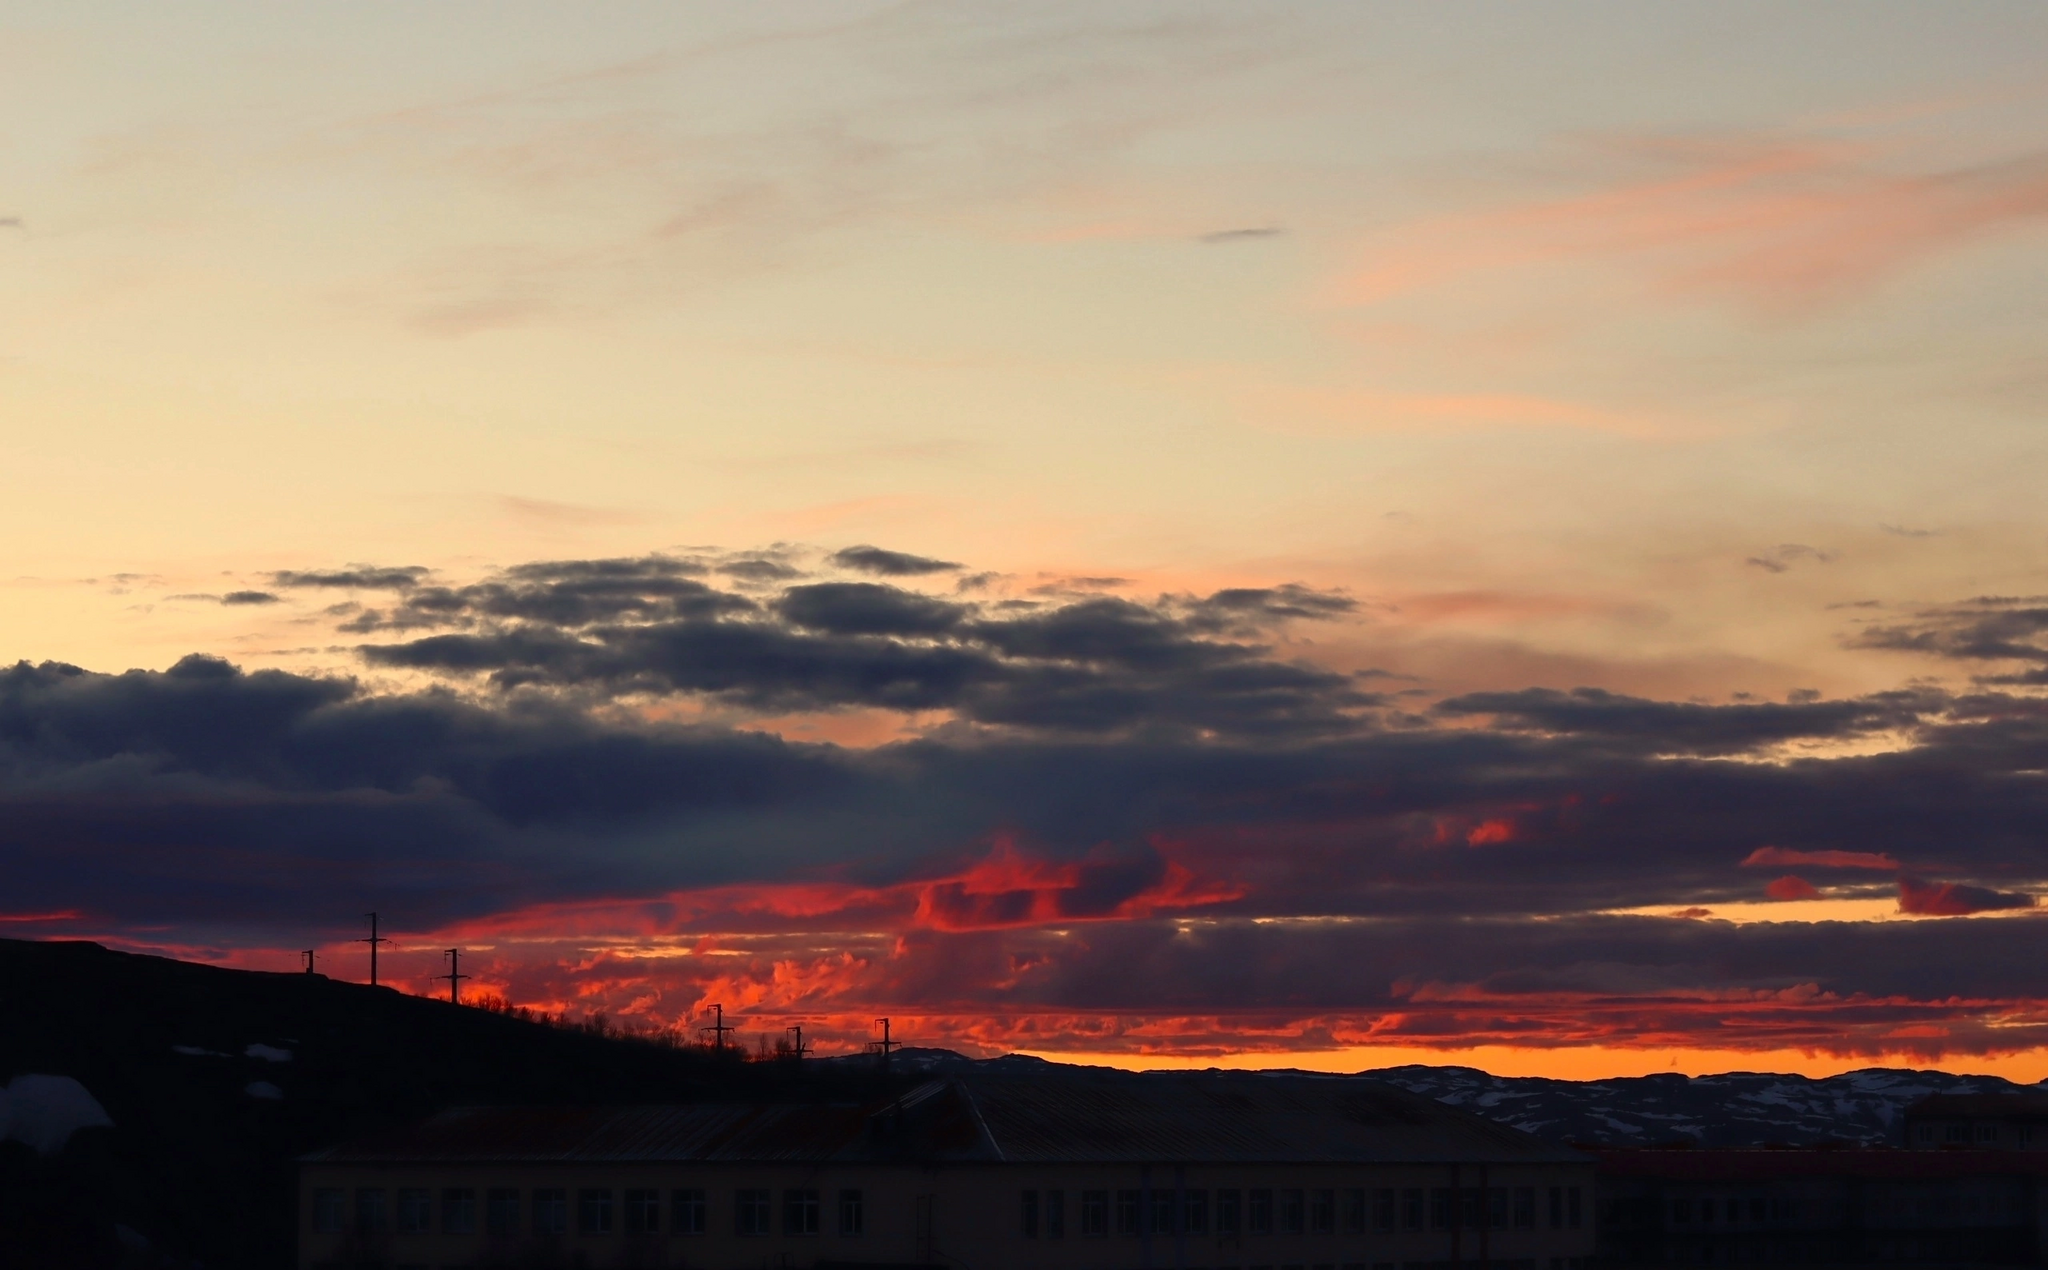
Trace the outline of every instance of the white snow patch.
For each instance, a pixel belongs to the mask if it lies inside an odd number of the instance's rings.
[[[249,1097],[266,1100],[281,1100],[284,1096],[282,1090],[275,1084],[265,1081],[255,1081],[246,1086],[244,1092]]]
[[[246,1047],[245,1055],[250,1058],[273,1062],[290,1062],[293,1057],[292,1051],[259,1043],[252,1043]]]
[[[111,1127],[112,1121],[104,1109],[78,1081],[70,1077],[39,1074],[26,1074],[15,1077],[0,1094],[0,1122],[6,1138],[24,1143],[45,1156],[62,1149],[75,1131],[89,1127]]]

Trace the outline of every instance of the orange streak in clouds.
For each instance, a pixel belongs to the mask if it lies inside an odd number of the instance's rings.
[[[1833,850],[1810,851],[1764,846],[1756,849],[1741,862],[1741,867],[1787,867],[1808,866],[1830,868],[1866,869],[1887,872],[1898,872],[1902,866],[1887,854]]]

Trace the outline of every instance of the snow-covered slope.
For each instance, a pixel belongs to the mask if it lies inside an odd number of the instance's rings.
[[[1361,1072],[1555,1140],[1639,1145],[1690,1139],[1708,1148],[1838,1141],[1900,1145],[1900,1112],[1914,1100],[1932,1093],[1990,1093],[2037,1089],[1996,1078],[1904,1069],[1870,1068],[1819,1079],[1793,1075],[1741,1072],[1691,1078],[1676,1074],[1580,1082],[1531,1078],[1498,1077],[1467,1067],[1406,1066]]]

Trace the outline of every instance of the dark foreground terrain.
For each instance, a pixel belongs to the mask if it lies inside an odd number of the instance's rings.
[[[342,1138],[458,1104],[685,1102],[724,1097],[835,1098],[874,1096],[885,1083],[953,1072],[1026,1069],[1042,1076],[1062,1067],[1022,1056],[979,1061],[941,1050],[904,1050],[887,1078],[870,1058],[760,1063],[526,1020],[317,976],[237,971],[111,951],[94,944],[0,941],[0,1085],[29,1074],[74,1078],[106,1112],[112,1126],[82,1129],[50,1155],[0,1133],[0,1270],[195,1267],[256,1270],[289,1265],[293,1246],[294,1157]],[[1996,1078],[1874,1068],[1824,1079],[1742,1072],[1694,1078],[1675,1075],[1583,1082],[1497,1077],[1466,1067],[1409,1066],[1364,1073],[1559,1141],[1613,1145],[1734,1147],[1833,1142],[1895,1144],[1900,1110],[1930,1092],[1998,1092],[2021,1088]]]
[[[293,1245],[293,1158],[339,1138],[455,1104],[570,1102],[675,1102],[768,1092],[784,1098],[842,1095],[876,1079],[871,1064],[807,1068],[722,1061],[701,1051],[582,1032],[317,976],[237,971],[111,951],[94,944],[0,941],[0,1085],[29,1072],[74,1077],[106,1111],[113,1127],[82,1129],[58,1152],[46,1156],[18,1141],[0,1141],[0,1269],[195,1266],[233,1270],[288,1266]]]

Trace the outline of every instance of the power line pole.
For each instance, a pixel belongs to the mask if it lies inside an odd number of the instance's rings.
[[[882,1026],[883,1036],[880,1042],[876,1043],[881,1059],[882,1069],[886,1072],[890,1066],[890,1053],[895,1048],[899,1048],[901,1044],[892,1041],[890,1033],[890,1019],[884,1018],[875,1020]]]
[[[302,955],[304,959],[304,974],[311,975],[315,973],[315,949],[310,949],[302,950]]]
[[[794,1043],[790,1050],[791,1057],[800,1064],[806,1051],[803,1039],[802,1028],[800,1024],[787,1029],[794,1033]]]
[[[459,982],[472,977],[459,972],[460,948],[450,948],[444,951],[450,963],[450,973],[436,978],[446,978],[450,983],[450,1003],[459,1005]]]
[[[714,1025],[698,1030],[713,1033],[714,1039],[714,1052],[722,1054],[725,1050],[725,1036],[737,1029],[723,1024],[723,1005],[715,1003],[710,1007],[714,1013]]]
[[[378,936],[378,914],[372,911],[366,915],[370,924],[370,936],[366,939],[359,939],[351,942],[363,942],[369,944],[370,966],[370,986],[378,986],[378,944],[393,942]]]

